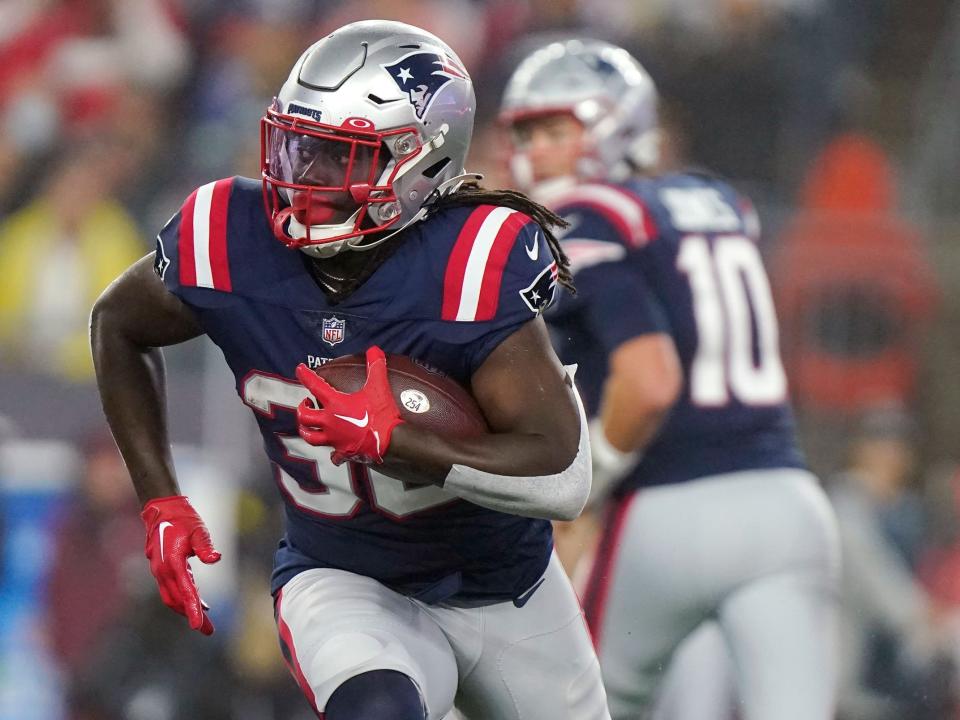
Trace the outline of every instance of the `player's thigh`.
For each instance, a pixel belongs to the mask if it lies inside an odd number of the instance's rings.
[[[637,493],[610,514],[605,524],[605,536],[598,547],[585,598],[585,606],[597,646],[612,717],[634,718],[651,707],[663,674],[677,645],[710,615],[712,609],[699,583],[695,567],[702,548],[697,547],[696,537],[688,531],[690,508],[687,488],[663,487]]]
[[[411,600],[366,577],[335,569],[312,569],[299,574],[284,586],[277,601],[277,622],[285,657],[302,690],[317,711],[322,713],[329,696],[347,679],[372,670],[394,670],[407,675],[418,685],[431,717],[442,717],[451,710],[457,686],[456,659],[445,636],[433,619]]]
[[[728,641],[735,664],[744,720],[756,720],[764,718],[820,720],[832,717],[836,666],[839,565],[839,550],[835,517],[816,478],[807,472],[791,468],[730,475],[728,485],[748,491],[753,505],[751,526],[761,541],[761,549],[755,552],[747,568],[753,571],[753,576],[728,588],[718,606],[718,617]]]
[[[482,646],[474,665],[461,680],[456,706],[471,720],[609,720],[599,667],[578,601],[558,559],[554,556],[538,588],[521,608],[507,602],[479,609]]]
[[[734,695],[734,681],[732,663],[725,639],[716,622],[707,621],[687,637],[674,654],[658,695],[654,720],[729,720],[733,719]]]
[[[831,720],[834,715],[837,654],[837,615],[836,592],[830,577],[820,572],[807,570],[770,576],[751,583],[729,597],[720,608],[719,621],[728,641],[736,670],[741,717],[745,720]]]

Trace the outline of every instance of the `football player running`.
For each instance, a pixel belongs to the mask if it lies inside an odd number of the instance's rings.
[[[164,371],[159,348],[205,334],[219,346],[236,379],[237,393],[256,416],[286,509],[285,533],[277,551],[272,583],[280,644],[292,673],[317,714],[327,720],[418,720],[442,718],[455,706],[470,718],[608,719],[598,664],[574,593],[552,551],[550,519],[577,517],[589,495],[590,459],[583,407],[552,347],[540,313],[558,285],[570,285],[565,260],[549,228],[560,219],[518,193],[482,190],[463,170],[476,108],[471,80],[454,52],[435,36],[400,22],[366,21],[345,26],[306,49],[262,120],[262,179],[230,178],[205,184],[192,193],[158,236],[156,252],[135,264],[104,293],[92,311],[92,342],[102,403],[143,505],[148,557],[164,602],[203,634],[214,630],[187,563],[194,554],[205,564],[219,560],[202,520],[177,487],[164,416]],[[413,356],[471,387],[492,432],[473,439],[452,440],[401,422],[387,382],[384,352]],[[334,392],[306,364],[364,352],[367,358],[367,384],[353,394]]]
[[[579,293],[561,299],[547,315],[561,360],[580,364],[578,378],[591,421],[595,497],[609,493],[592,571],[585,593],[585,608],[601,661],[612,718],[649,717],[661,674],[681,641],[707,620],[716,619],[734,661],[742,716],[746,720],[828,720],[833,710],[838,556],[834,517],[816,478],[806,470],[795,439],[771,293],[758,249],[759,227],[750,202],[722,180],[697,172],[655,176],[658,135],[655,86],[643,68],[625,50],[600,42],[573,40],[541,47],[519,65],[506,87],[501,114],[513,137],[512,168],[518,185],[569,221],[560,241],[569,259]]]

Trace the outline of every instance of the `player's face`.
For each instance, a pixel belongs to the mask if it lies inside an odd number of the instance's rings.
[[[518,151],[526,155],[531,167],[534,182],[540,182],[559,177],[575,175],[578,159],[583,151],[584,131],[583,125],[568,112],[549,115],[518,120],[512,126],[513,142]]]
[[[384,151],[377,152],[374,145],[303,134],[291,131],[275,131],[271,138],[271,167],[280,168],[280,180],[305,188],[294,191],[292,201],[295,215],[301,223],[312,225],[341,222],[347,219],[360,205],[350,192],[353,187],[374,185],[385,164],[388,153]]]

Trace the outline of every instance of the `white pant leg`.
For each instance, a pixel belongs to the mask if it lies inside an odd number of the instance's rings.
[[[654,720],[732,720],[735,696],[733,668],[729,650],[723,635],[715,622],[708,620],[683,641],[675,653],[662,683],[654,714]]]
[[[461,674],[456,706],[470,720],[609,720],[599,667],[577,598],[555,555],[545,572],[542,583],[520,609],[510,602],[478,608],[425,607],[446,633],[457,656]]]
[[[451,711],[457,687],[457,663],[447,639],[435,622],[417,603],[370,578],[335,569],[312,569],[299,574],[285,585],[278,600],[277,624],[291,670],[311,704],[321,714],[333,692],[347,679],[372,670],[394,670],[409,676],[420,689],[430,720],[438,720]]]
[[[830,508],[813,475],[789,468],[740,472],[642,491],[627,502],[617,522],[617,542],[601,544],[596,567],[608,589],[598,592],[603,583],[592,582],[587,604],[599,640],[600,656],[612,717],[632,720],[649,716],[661,677],[679,643],[705,620],[718,616],[741,678],[757,677],[763,690],[752,690],[750,696],[770,696],[763,681],[767,674],[749,668],[761,666],[776,674],[773,665],[789,655],[788,673],[800,665],[817,686],[811,696],[832,697],[834,680],[829,674],[834,662],[832,636],[838,561],[835,521]],[[805,600],[784,606],[780,622],[804,627],[819,636],[808,651],[783,647],[778,655],[745,651],[749,638],[741,629],[752,620],[738,613],[718,615],[729,599],[783,575],[799,578],[795,586]],[[828,716],[814,710],[821,706],[814,702],[805,720],[825,720]],[[814,606],[823,622],[813,629],[806,617]],[[724,620],[728,619],[736,625],[728,632]],[[780,716],[748,715],[769,720]]]
[[[588,617],[597,645],[611,716],[616,720],[646,720],[652,716],[654,700],[663,676],[678,645],[708,616],[708,604],[697,597],[697,589],[690,570],[695,558],[691,540],[679,526],[689,508],[678,498],[674,486],[641,491],[627,498],[605,521],[604,535],[598,547],[584,597]],[[659,517],[675,517],[675,523],[663,523]]]
[[[737,675],[741,717],[745,720],[828,720],[834,717],[837,674],[836,612],[834,590],[825,585],[820,573],[803,571],[768,577],[751,583],[725,601],[720,611],[720,620],[731,646]]]

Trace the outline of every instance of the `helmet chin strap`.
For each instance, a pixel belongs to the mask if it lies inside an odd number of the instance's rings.
[[[534,200],[542,204],[548,204],[552,199],[573,187],[578,179],[573,175],[566,175],[539,181],[535,181],[532,162],[526,152],[514,152],[510,158],[510,167],[512,175],[518,187],[524,191]]]
[[[309,236],[320,240],[350,232],[354,228],[360,209],[358,208],[349,218],[342,223],[334,224],[310,225],[309,230]],[[345,237],[338,241],[316,245],[303,246],[299,249],[312,257],[323,258],[330,257],[341,251],[349,241],[360,236]],[[291,212],[288,216],[288,222],[286,233],[291,237],[298,240],[307,237],[308,233],[307,226],[299,222]]]
[[[400,227],[374,241],[360,244],[367,236],[359,235],[351,236],[330,243],[301,247],[300,250],[313,257],[322,259],[331,257],[339,252],[348,250],[362,252],[375,248],[426,217],[432,204],[442,197],[455,191],[467,180],[481,181],[484,175],[476,173],[464,173],[450,178],[438,184],[426,199],[417,213]],[[310,227],[311,237],[321,238],[334,236],[352,230],[359,210],[345,223],[334,225],[319,225]],[[300,223],[291,214],[288,233],[297,240],[306,237],[306,227]]]
[[[534,186],[534,179],[532,164],[528,155],[524,152],[515,152],[511,154],[509,161],[510,169],[513,178],[521,190],[528,190]]]
[[[564,194],[576,186],[578,182],[577,176],[571,175],[565,175],[552,178],[533,184],[529,190],[529,194],[532,199],[542,204],[548,205],[559,196]]]
[[[654,128],[642,134],[633,141],[628,149],[629,157],[638,168],[645,171],[654,171],[660,162],[660,151],[662,140],[662,133],[658,128]]]
[[[356,252],[364,252],[381,245],[391,238],[401,233],[412,225],[424,219],[430,211],[430,206],[445,195],[455,192],[467,180],[482,181],[484,176],[479,173],[464,173],[442,181],[428,196],[415,215],[397,229],[371,242],[359,244],[366,236],[356,235],[324,245],[307,246],[300,249],[309,255],[320,258],[326,258],[345,250],[352,250]],[[317,225],[324,228],[341,227],[332,225]],[[348,230],[352,229],[354,225],[349,225]]]

